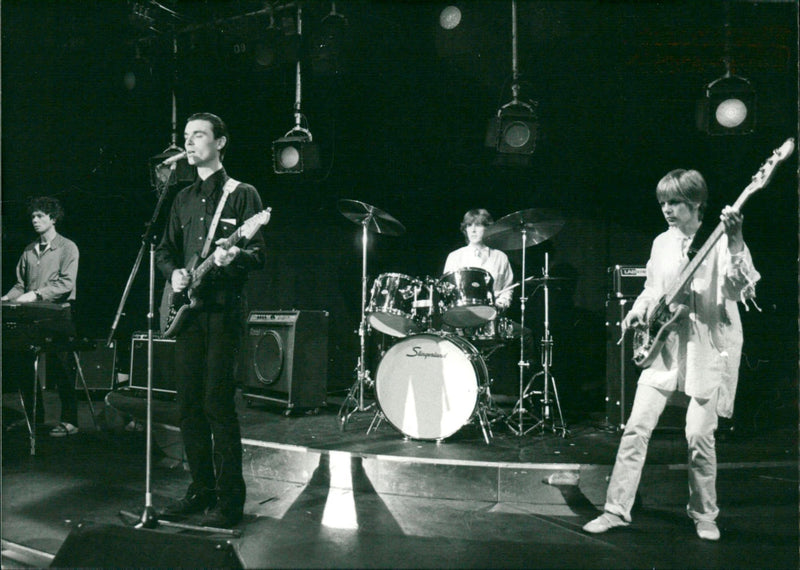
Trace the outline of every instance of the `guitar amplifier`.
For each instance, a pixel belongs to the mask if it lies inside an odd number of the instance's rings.
[[[646,278],[646,266],[622,265],[615,265],[607,269],[609,279],[608,298],[635,298],[642,292]]]
[[[252,311],[247,320],[247,333],[243,346],[240,376],[243,387],[242,394],[246,400],[263,400],[285,405],[289,413],[295,408],[315,409],[325,405],[327,393],[327,374],[329,313],[325,311],[292,311]]]
[[[623,429],[626,423],[632,407],[639,371],[632,360],[632,334],[627,334],[621,343],[621,323],[634,303],[633,299],[620,298],[607,300],[605,305],[606,313],[605,325],[606,331],[606,423],[616,429]]]
[[[153,357],[152,376],[153,392],[172,396],[176,394],[176,383],[174,375],[174,339],[163,339],[154,334],[153,341]],[[148,380],[148,337],[147,333],[138,332],[132,335],[131,348],[130,389],[147,390]]]

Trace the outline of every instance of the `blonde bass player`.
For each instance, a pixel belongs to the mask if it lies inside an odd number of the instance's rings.
[[[671,330],[641,373],[631,413],[621,439],[607,493],[604,513],[583,527],[586,532],[601,533],[615,527],[628,526],[651,434],[670,396],[677,391],[688,396],[685,431],[689,450],[689,492],[687,513],[694,523],[697,535],[703,540],[719,540],[717,520],[715,431],[719,416],[730,417],[733,411],[743,337],[737,302],[755,298],[755,283],[760,279],[742,235],[743,215],[729,205],[722,210],[715,241],[684,287],[683,308],[671,307],[669,311],[677,316]],[[663,300],[703,241],[695,236],[709,234],[702,231],[708,192],[703,176],[695,170],[672,170],[657,185],[656,196],[668,228],[654,239],[648,263],[645,287],[622,323],[623,328],[642,327]]]

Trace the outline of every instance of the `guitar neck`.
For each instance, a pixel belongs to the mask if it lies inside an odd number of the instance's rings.
[[[209,255],[194,271],[192,276],[194,281],[197,282],[209,271],[213,268],[213,255]],[[221,247],[224,249],[228,249],[234,245],[240,240],[242,235],[241,228],[239,228],[221,243],[216,247]]]
[[[720,222],[713,231],[702,246],[691,260],[684,266],[675,282],[665,296],[665,301],[668,306],[678,301],[683,294],[684,288],[702,263],[719,240],[725,231],[724,223]],[[738,212],[757,186],[755,179],[740,195],[732,207]]]

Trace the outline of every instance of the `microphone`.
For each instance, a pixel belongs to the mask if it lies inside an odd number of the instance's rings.
[[[186,151],[182,151],[179,153],[174,155],[167,158],[157,165],[157,167],[170,166],[179,161],[187,157]]]

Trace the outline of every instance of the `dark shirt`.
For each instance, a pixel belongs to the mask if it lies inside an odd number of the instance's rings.
[[[170,281],[173,270],[187,267],[194,256],[200,256],[225,183],[229,179],[223,167],[204,181],[199,179],[189,186],[179,191],[173,202],[163,237],[155,252],[157,266],[166,279]],[[241,291],[249,270],[260,269],[265,264],[264,239],[260,229],[249,242],[240,242],[236,245],[242,249],[231,264],[225,267],[215,267],[204,277],[203,284],[205,289],[233,288]],[[248,219],[263,210],[262,201],[254,186],[241,182],[228,197],[222,211],[213,241],[229,236]],[[209,251],[209,256],[216,246],[212,244]]]

